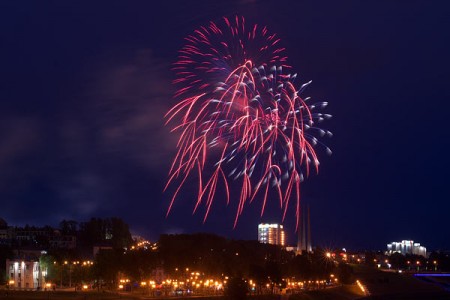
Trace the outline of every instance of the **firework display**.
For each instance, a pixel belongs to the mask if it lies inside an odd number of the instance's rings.
[[[322,144],[316,136],[332,135],[330,132],[317,127],[317,123],[332,116],[320,112],[327,102],[311,103],[311,99],[299,96],[310,82],[297,86],[295,82],[297,76],[283,70],[291,70],[278,38],[264,27],[256,25],[246,25],[244,17],[236,17],[232,19],[225,18],[218,24],[212,22],[206,27],[202,27],[186,38],[187,43],[180,51],[179,60],[173,65],[177,76],[174,82],[179,88],[175,95],[178,102],[166,113],[167,123],[175,124],[172,131],[178,131],[180,135],[177,146],[178,150],[172,163],[166,189],[172,184],[176,186],[167,214],[188,178],[198,178],[198,192],[194,207],[194,213],[203,202],[206,206],[205,221],[219,189],[225,191],[226,202],[238,201],[234,227],[246,204],[256,199],[261,200],[261,216],[271,193],[275,194],[285,219],[291,200],[295,201],[297,225],[300,217],[300,183],[313,171],[318,172],[319,162],[315,149],[315,145],[321,145],[330,153],[330,149]]]

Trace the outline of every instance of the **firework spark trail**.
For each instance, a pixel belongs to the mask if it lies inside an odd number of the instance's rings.
[[[279,65],[285,67],[290,67],[287,63],[287,58],[285,54],[285,48],[279,46],[280,39],[274,34],[269,33],[266,27],[257,24],[251,25],[246,25],[244,17],[237,17],[229,19],[225,17],[217,24],[211,21],[208,26],[203,26],[185,39],[187,43],[179,52],[178,60],[174,65],[173,69],[176,73],[177,77],[174,81],[175,84],[181,84],[183,87],[178,90],[175,95],[177,97],[190,93],[197,94],[205,91],[209,93],[214,91],[216,82],[223,81],[223,74],[228,74],[248,60],[252,60],[255,65]]]
[[[319,132],[321,136],[332,134],[315,126],[315,123],[332,116],[315,112],[317,108],[326,107],[326,102],[308,105],[309,98],[301,99],[300,94],[310,83],[305,83],[298,90],[293,83],[297,75],[283,74],[283,67],[288,67],[283,49],[278,46],[279,40],[264,27],[252,26],[247,31],[244,19],[237,17],[233,20],[223,19],[226,25],[224,29],[212,22],[206,27],[202,27],[186,39],[189,43],[180,50],[179,59],[174,68],[178,77],[174,82],[183,86],[174,95],[181,100],[166,113],[167,122],[179,122],[172,130],[182,131],[177,145],[178,149],[169,172],[169,177],[165,190],[173,182],[178,182],[178,186],[170,202],[168,215],[181,188],[189,177],[199,176],[198,194],[194,209],[194,213],[203,202],[206,206],[205,221],[210,211],[218,186],[222,181],[228,204],[230,200],[230,181],[242,181],[234,227],[247,202],[252,202],[257,195],[262,195],[261,216],[265,209],[271,186],[275,190],[285,219],[292,195],[296,202],[296,218],[298,227],[300,204],[300,183],[310,172],[311,167],[318,173],[319,161],[313,146],[322,145],[312,133]],[[212,164],[210,155],[217,158]],[[332,152],[325,146],[326,152]]]

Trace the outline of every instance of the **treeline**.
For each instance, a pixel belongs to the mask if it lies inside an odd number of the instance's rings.
[[[110,218],[92,218],[88,221],[84,222],[79,222],[71,220],[65,220],[61,221],[58,228],[48,226],[39,227],[27,225],[23,227],[9,227],[8,234],[10,235],[0,240],[0,244],[14,248],[32,247],[37,248],[48,249],[52,248],[51,242],[57,240],[62,237],[75,237],[77,251],[83,248],[90,248],[97,244],[107,243],[116,248],[127,247],[132,243],[132,238],[129,230],[129,226],[121,218],[112,217]]]
[[[73,235],[77,237],[77,246],[80,248],[91,248],[97,244],[107,243],[116,248],[124,248],[130,246],[133,241],[128,225],[120,218],[113,217],[111,218],[92,218],[86,222],[80,222],[64,220],[61,222],[59,227],[63,235]]]
[[[394,253],[390,255],[387,259],[388,263],[390,264],[392,269],[413,270],[441,271],[446,272],[450,272],[450,257],[448,252],[441,252],[437,251],[429,254],[428,259],[422,256],[409,254],[403,255],[399,253]],[[366,264],[374,266],[378,263],[376,259],[377,255],[371,251],[370,253],[366,253]]]
[[[211,234],[182,234],[178,235],[162,235],[154,248],[130,250],[125,251],[121,248],[102,250],[97,254],[94,263],[91,267],[84,267],[80,264],[70,267],[63,264],[52,264],[53,257],[47,255],[46,259],[49,270],[49,280],[56,281],[62,281],[62,285],[67,285],[69,270],[72,284],[90,281],[103,282],[106,288],[113,288],[117,286],[118,274],[136,283],[150,279],[154,270],[158,268],[163,269],[165,274],[171,278],[182,278],[193,272],[198,272],[205,276],[218,277],[228,276],[253,279],[260,286],[268,284],[280,286],[284,284],[283,278],[296,278],[296,280],[322,280],[328,278],[331,273],[339,274],[339,267],[325,259],[324,251],[318,250],[313,254],[296,255],[278,246],[258,243],[257,241],[247,241],[231,240]],[[343,270],[342,276],[351,276],[348,270]]]

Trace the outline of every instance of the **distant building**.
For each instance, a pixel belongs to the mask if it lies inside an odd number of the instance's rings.
[[[12,227],[7,227],[9,228],[4,228],[0,229],[0,244],[4,245],[8,245],[10,246],[13,242],[15,238],[14,232],[14,228]]]
[[[289,246],[285,247],[285,250],[289,252],[293,252],[296,253],[297,251],[297,246]]]
[[[15,232],[15,236],[14,238],[19,241],[37,241],[38,239],[47,240],[51,237],[55,235],[55,230],[52,228],[48,226],[42,227],[26,226],[21,228],[17,226],[14,230]]]
[[[6,259],[6,272],[8,279],[8,284],[10,288],[25,289],[34,289],[41,288],[45,286],[45,278],[47,275],[47,269],[41,266],[38,260],[12,260]]]
[[[6,245],[10,246],[14,237],[14,228],[8,226],[7,222],[4,219],[0,218],[0,244],[2,245]]]
[[[49,243],[51,248],[58,249],[75,249],[76,247],[76,237],[72,235],[56,235],[51,237],[50,236]]]
[[[109,244],[106,243],[102,244],[98,244],[93,246],[93,257],[95,258],[100,251],[105,250],[111,250],[114,248]]]
[[[57,249],[76,249],[76,235],[63,235],[60,231],[49,226],[41,227],[28,226],[22,227],[17,227],[9,226],[4,220],[0,218],[0,245],[4,245],[18,247],[28,247],[33,246]]]
[[[12,251],[15,259],[26,260],[38,261],[41,256],[42,255],[47,253],[44,249],[36,247],[31,246],[29,247],[22,247],[13,249]]]
[[[408,254],[413,255],[419,255],[425,257],[427,256],[426,249],[425,247],[420,245],[420,243],[414,243],[414,241],[410,240],[403,240],[400,242],[393,242],[389,244],[387,244],[387,250],[386,255],[390,255],[394,253],[400,253],[404,255]]]
[[[261,243],[265,243],[277,245],[285,246],[285,233],[283,227],[283,225],[277,224],[259,224],[258,229],[258,241]]]

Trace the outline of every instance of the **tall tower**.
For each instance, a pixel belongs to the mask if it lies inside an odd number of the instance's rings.
[[[312,252],[311,235],[310,217],[310,207],[308,204],[307,209],[307,231],[308,229],[307,238],[307,242],[306,249],[307,247],[307,252],[311,253]]]
[[[296,253],[301,255],[303,247],[302,241],[303,229],[302,222],[303,218],[301,218],[301,220],[298,225],[297,232],[297,249]]]
[[[312,252],[311,234],[310,225],[310,209],[308,204],[306,211],[303,209],[301,209],[301,218],[298,230],[297,252],[298,254],[302,254],[304,251],[307,252]]]

